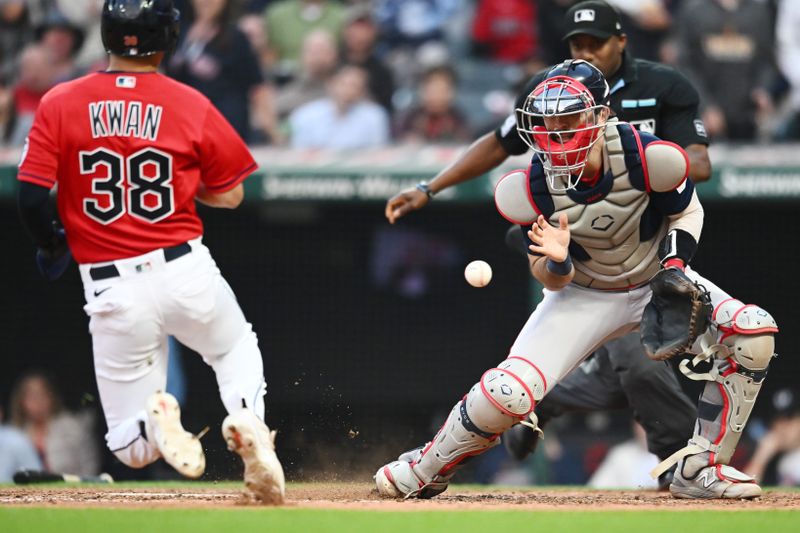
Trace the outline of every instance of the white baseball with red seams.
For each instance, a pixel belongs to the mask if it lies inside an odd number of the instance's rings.
[[[464,272],[465,279],[471,286],[480,288],[488,285],[492,278],[492,270],[489,264],[482,260],[474,260],[467,265]]]

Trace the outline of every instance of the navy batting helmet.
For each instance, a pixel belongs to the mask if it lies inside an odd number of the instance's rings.
[[[601,71],[596,67],[587,61],[571,59],[563,62],[551,68],[546,75],[545,79],[549,79],[561,76],[570,78],[582,84],[589,92],[592,96],[596,105],[609,105],[609,100],[610,90],[607,82]]]
[[[125,57],[141,57],[171,50],[175,44],[178,34],[179,11],[174,8],[173,0],[105,0],[102,13],[101,26],[102,40],[106,51],[112,54]]]
[[[552,190],[568,190],[577,186],[585,169],[589,153],[604,131],[606,114],[601,113],[604,108],[607,112],[610,92],[608,84],[600,71],[591,64],[583,60],[568,60],[550,69],[545,78],[527,97],[522,107],[516,109],[517,127],[518,134],[534,151],[541,161]]]

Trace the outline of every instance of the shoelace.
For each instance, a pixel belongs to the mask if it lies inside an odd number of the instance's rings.
[[[544,439],[544,434],[542,429],[538,427],[538,417],[535,412],[531,411],[528,416],[528,420],[521,420],[520,423],[521,424],[528,427],[533,431],[538,433],[538,439]]]

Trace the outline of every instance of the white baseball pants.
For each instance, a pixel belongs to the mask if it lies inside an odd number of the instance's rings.
[[[197,238],[189,242],[192,252],[167,262],[161,249],[138,256],[108,263],[80,265],[86,301],[84,309],[90,318],[89,328],[92,335],[94,363],[100,397],[108,428],[106,439],[109,449],[124,463],[132,467],[142,467],[160,458],[159,450],[141,433],[146,421],[145,402],[152,393],[166,389],[167,337],[172,334],[183,344],[198,353],[215,372],[223,404],[229,413],[241,408],[244,403],[263,419],[266,386],[263,375],[263,362],[251,324],[247,322],[231,289],[222,276],[207,247]],[[111,264],[117,268],[120,275],[109,279],[94,280],[89,272],[91,268]]]
[[[544,290],[544,297],[523,327],[511,348],[509,355],[524,358],[536,366],[546,380],[545,395],[557,383],[588,356],[609,340],[620,337],[638,328],[644,309],[652,295],[648,284],[630,291],[616,292],[587,289],[571,284],[559,291]],[[731,297],[715,285],[688,267],[686,273],[688,277],[704,286],[710,293],[713,307]]]

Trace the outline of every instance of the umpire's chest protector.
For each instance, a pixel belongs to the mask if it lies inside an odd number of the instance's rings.
[[[642,285],[659,270],[657,255],[658,244],[667,232],[667,219],[650,208],[649,183],[640,142],[633,128],[629,124],[610,121],[605,131],[605,144],[603,148],[604,174],[595,186],[585,190],[556,191],[551,188],[539,162],[535,159],[528,172],[516,171],[503,176],[495,191],[496,205],[501,214],[512,222],[527,225],[531,224],[538,214],[543,214],[555,227],[562,212],[567,214],[571,236],[570,250],[576,271],[573,282],[582,286],[600,289],[624,289]]]

